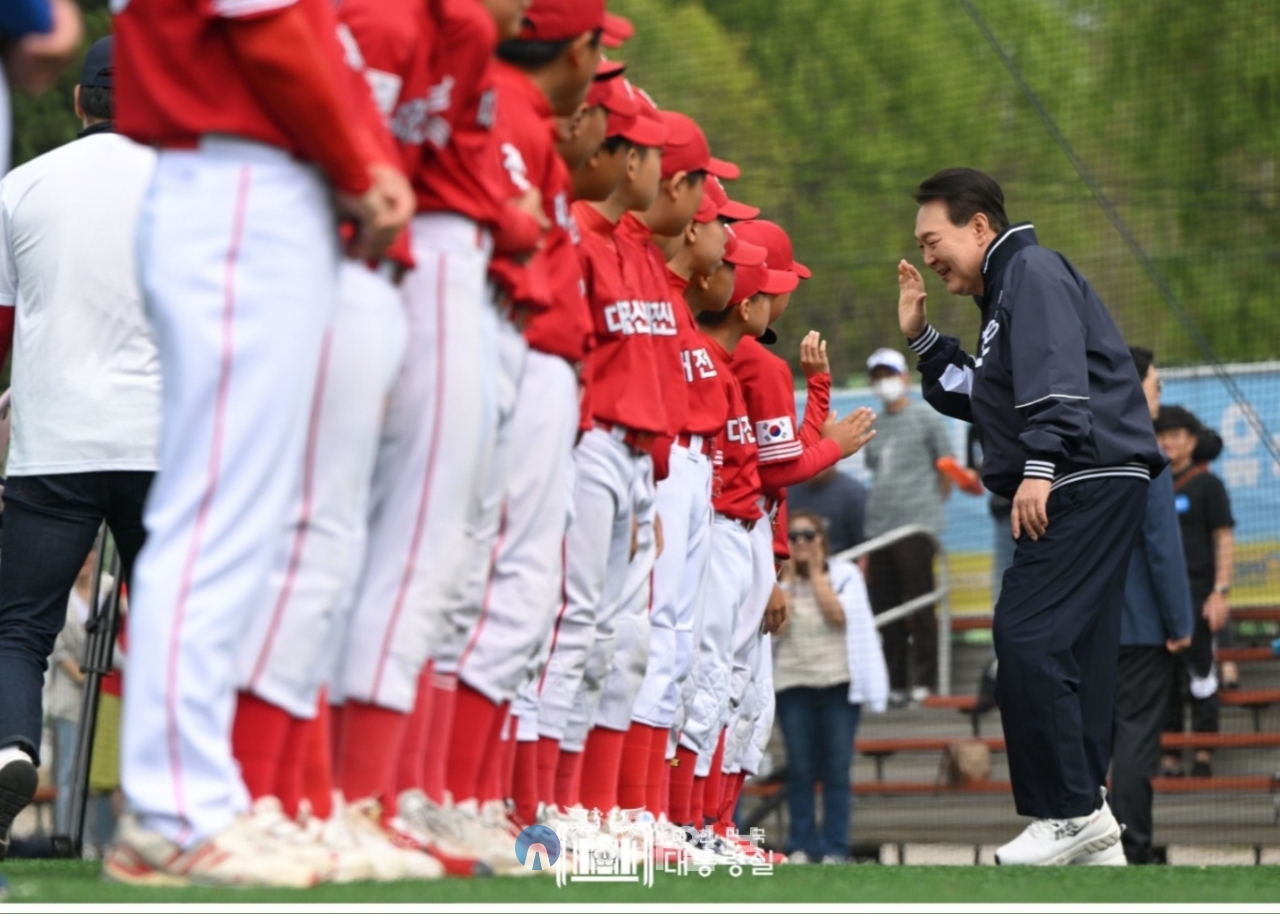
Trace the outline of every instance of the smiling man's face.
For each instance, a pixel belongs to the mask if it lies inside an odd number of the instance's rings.
[[[978,213],[964,226],[955,226],[950,219],[945,200],[930,200],[921,205],[917,216],[915,236],[926,266],[942,278],[952,295],[977,295],[983,292],[981,269],[985,251],[995,236],[985,213]]]

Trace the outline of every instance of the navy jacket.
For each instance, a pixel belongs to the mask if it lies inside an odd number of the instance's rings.
[[[1145,479],[1160,472],[1167,462],[1158,448],[1141,384],[1125,341],[1095,291],[1063,256],[1038,245],[1032,224],[1012,225],[991,244],[983,263],[984,295],[975,298],[983,316],[978,355],[967,355],[956,338],[942,336],[931,326],[909,346],[919,355],[925,398],[941,413],[976,424],[983,447],[982,480],[989,491],[1012,499],[1024,477],[1052,480],[1054,489],[1078,480],[1110,476]]]
[[[1171,474],[1165,473],[1153,479],[1149,490],[1147,510],[1141,533],[1132,552],[1126,581],[1120,643],[1124,646],[1164,645],[1166,641],[1187,637],[1193,634],[1194,616]]]

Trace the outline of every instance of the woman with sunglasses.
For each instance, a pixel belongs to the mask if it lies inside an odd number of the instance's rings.
[[[888,674],[861,573],[855,564],[827,557],[827,541],[821,517],[811,512],[799,510],[789,518],[790,559],[784,566],[781,579],[791,609],[786,624],[774,638],[774,680],[777,718],[783,730],[787,761],[787,799],[791,816],[787,848],[792,862],[842,863],[848,861],[850,844],[851,770],[854,739],[862,707],[882,714],[888,702]],[[815,785],[823,784],[823,810],[821,830],[816,822]]]

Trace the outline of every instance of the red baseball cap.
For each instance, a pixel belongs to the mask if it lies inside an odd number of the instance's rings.
[[[741,173],[737,165],[711,156],[709,144],[701,128],[689,116],[673,111],[662,111],[661,116],[668,129],[668,138],[663,148],[662,177],[669,177],[679,171],[703,170],[714,176],[731,180],[739,177]]]
[[[622,75],[626,69],[626,64],[620,61],[610,60],[602,57],[593,79],[596,82],[608,81]]]
[[[524,23],[519,38],[526,41],[556,42],[576,38],[584,33],[608,28],[608,19],[605,9],[605,0],[535,0],[524,14]]]
[[[622,16],[609,12],[605,12],[604,16],[602,42],[605,47],[615,49],[634,36],[635,32],[634,26],[630,20]]]
[[[718,178],[713,175],[707,175],[703,197],[695,217],[695,221],[706,224],[717,218],[729,221],[737,221],[755,219],[760,213],[760,209],[730,199]]]
[[[740,223],[736,227],[741,237],[765,248],[769,253],[768,261],[770,269],[790,271],[803,280],[811,278],[812,274],[808,267],[794,260],[792,243],[788,234],[776,223],[766,220],[752,220]]]
[[[662,147],[667,137],[667,129],[649,98],[624,78],[620,80],[609,80],[604,84],[614,87],[614,93],[626,98],[610,99],[620,110],[610,106],[610,102],[603,103],[609,113],[606,135],[622,137],[635,145],[649,147]],[[629,115],[621,109],[629,101],[635,112]]]
[[[727,239],[724,260],[735,266],[751,267],[764,265],[767,258],[767,251],[763,248],[740,239],[736,234],[732,226],[726,226]]]
[[[773,271],[763,264],[754,266],[737,266],[735,270],[735,279],[733,292],[730,301],[730,305],[736,305],[760,293],[778,295],[794,291],[799,282],[799,278],[795,274],[788,271]]]

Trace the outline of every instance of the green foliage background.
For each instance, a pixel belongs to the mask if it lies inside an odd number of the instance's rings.
[[[717,153],[741,163],[745,175],[731,190],[792,230],[799,257],[816,270],[779,326],[788,352],[810,326],[828,336],[836,378],[858,377],[863,358],[877,345],[902,345],[895,323],[895,263],[914,254],[912,187],[941,167],[963,164],[988,170],[1004,184],[1010,218],[1034,221],[1043,242],[1066,253],[1100,290],[1132,343],[1152,346],[1165,364],[1191,364],[1203,360],[959,2],[944,0],[610,0],[611,8],[634,19],[638,35],[617,54],[661,105],[687,111],[705,126]],[[1275,289],[1280,257],[1280,3],[1268,0],[974,0],[976,5],[1224,361],[1251,361],[1280,357],[1280,310]],[[17,99],[16,162],[74,137],[69,73],[57,90],[38,100]],[[970,335],[977,325],[972,306],[931,282],[930,314],[939,325]],[[86,2],[88,29],[94,37],[110,27],[102,2]]]

